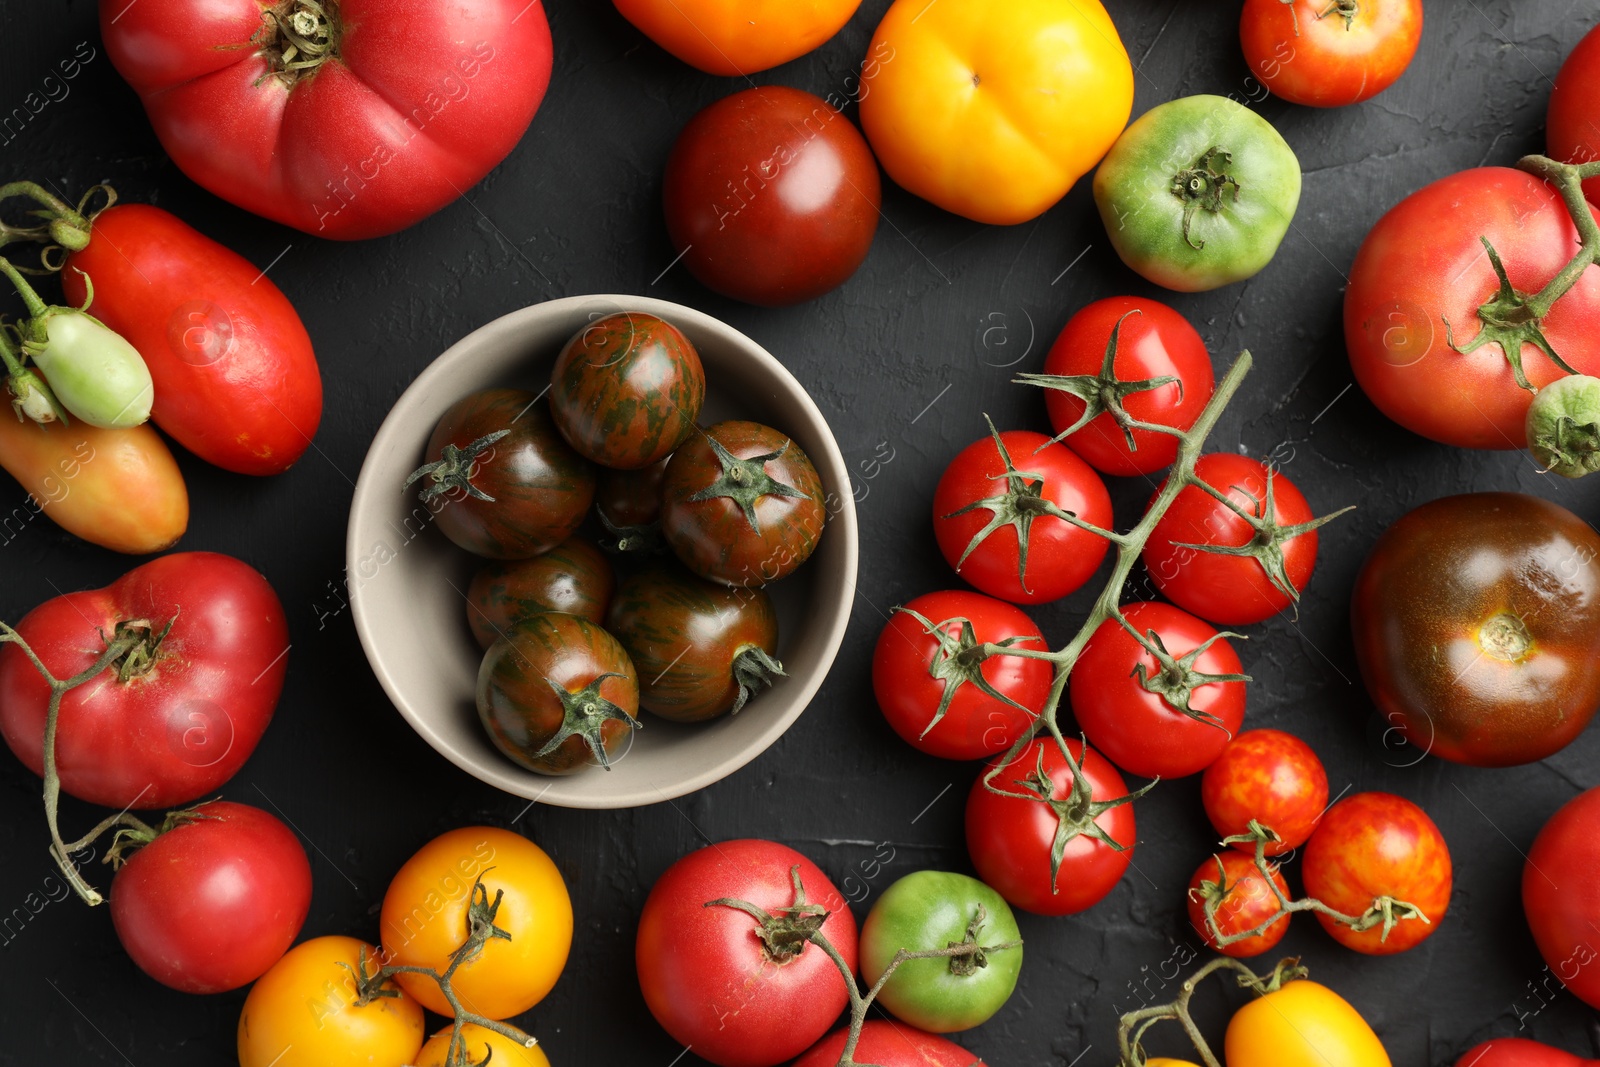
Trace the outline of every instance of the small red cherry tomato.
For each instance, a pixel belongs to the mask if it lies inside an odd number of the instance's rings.
[[[1205,915],[1210,901],[1216,901],[1213,916],[1217,929],[1225,938],[1246,933],[1266,923],[1281,911],[1280,902],[1252,858],[1231,849],[1203,861],[1190,880],[1187,901],[1187,913],[1192,927],[1210,949],[1235,958],[1246,958],[1261,955],[1276,946],[1288,931],[1290,915],[1285,914],[1275,920],[1261,933],[1219,946]],[[1276,865],[1270,864],[1271,883],[1289,900],[1288,886]]]
[[[1210,821],[1220,837],[1247,836],[1252,819],[1277,834],[1279,840],[1265,844],[1265,854],[1276,857],[1297,848],[1310,837],[1328,803],[1329,787],[1325,769],[1313,750],[1302,740],[1281,730],[1263,729],[1244,732],[1236,737],[1206,770],[1201,783],[1202,801]],[[1253,853],[1253,843],[1234,842],[1234,848]]]

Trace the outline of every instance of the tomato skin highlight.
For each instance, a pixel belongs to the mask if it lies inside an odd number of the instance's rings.
[[[948,759],[969,760],[989,757],[1005,751],[1027,730],[1048,696],[1054,670],[1045,660],[1007,655],[991,656],[978,668],[988,684],[1029,711],[1025,711],[990,696],[971,683],[960,683],[942,719],[931,724],[951,680],[932,677],[929,670],[940,644],[911,614],[893,611],[875,645],[872,668],[874,694],[887,722],[904,741],[927,754]],[[936,624],[958,618],[970,619],[977,644],[1018,639],[1014,647],[1045,651],[1046,643],[1036,624],[1016,606],[981,594],[954,590],[925,594],[903,605]],[[959,638],[959,625],[946,630]]]
[[[183,992],[201,994],[224,992],[247,984],[266,972],[283,955],[301,929],[311,901],[312,877],[307,856],[295,833],[265,810],[220,800],[195,809],[201,818],[168,831],[136,851],[117,871],[110,896],[110,912],[120,942],[138,966],[157,981]]]
[[[1318,107],[1342,107],[1375,97],[1401,77],[1415,54],[1423,32],[1422,0],[1365,0],[1356,6],[1349,20],[1315,0],[1246,0],[1240,22],[1241,44],[1249,70],[1275,95],[1296,104]]]
[[[636,946],[636,964],[642,993],[652,1015],[677,1042],[695,1047],[695,1054],[723,1067],[768,1067],[788,1060],[812,1045],[832,1026],[848,1003],[842,976],[833,962],[814,944],[806,944],[797,956],[781,964],[772,959],[754,933],[756,920],[743,911],[706,902],[727,898],[743,900],[774,913],[796,902],[790,869],[798,865],[807,900],[829,910],[822,931],[854,972],[857,959],[857,927],[848,905],[824,872],[799,852],[777,843],[747,839],[711,845],[681,857],[658,878],[641,911]]]
[[[575,535],[543,554],[526,560],[493,561],[478,569],[467,592],[469,625],[480,646],[485,649],[533,616],[552,611],[570,613],[597,624],[603,622],[617,582],[609,559],[588,540]]]
[[[101,634],[112,634],[121,620],[148,620],[158,629],[175,618],[148,671],[119,682],[115,665],[94,680],[65,694],[61,704],[55,759],[65,793],[110,808],[166,809],[214,792],[241,768],[269,723],[283,687],[289,650],[288,630],[281,603],[267,580],[244,562],[213,552],[169,554],[135,568],[104,589],[69,593],[44,602],[15,626],[53,675],[65,679],[91,666],[106,646]],[[10,748],[36,774],[43,775],[43,741],[50,688],[18,647],[0,647],[0,730]]]
[[[1550,98],[1546,124],[1549,155],[1558,160],[1573,163],[1582,163],[1600,159],[1600,79],[1600,32],[1591,29],[1568,56],[1556,77]],[[1600,203],[1600,176],[1584,182],[1584,192],[1590,203]]]
[[[1201,882],[1226,883],[1227,889],[1214,911],[1216,925],[1223,935],[1230,936],[1252,930],[1281,911],[1277,898],[1251,857],[1235,850],[1227,850],[1204,861],[1191,878],[1187,898],[1187,916],[1196,934],[1212,950],[1234,958],[1247,958],[1261,955],[1276,946],[1288,932],[1290,916],[1284,915],[1259,934],[1219,947],[1211,933],[1205,915],[1205,902],[1200,892]],[[1286,899],[1293,899],[1281,872],[1275,864],[1269,864],[1271,881]]]
[[[267,476],[287,470],[309,446],[320,423],[323,399],[321,376],[308,335],[293,306],[272,281],[249,262],[162,209],[142,204],[112,206],[94,218],[88,248],[69,255],[60,277],[68,302],[79,306],[87,296],[86,276],[95,286],[91,313],[129,340],[144,358],[155,385],[152,419],[184,447],[206,461],[236,473]]]
[[[175,461],[159,434],[149,425],[120,429],[102,429],[82,423],[45,425],[0,416],[0,463],[31,496],[34,506],[68,532],[103,548],[139,556],[162,551],[176,544],[186,530],[190,510],[186,485]]]
[[[1356,1009],[1331,989],[1306,979],[1286,982],[1280,990],[1249,1001],[1232,1016],[1225,1034],[1225,1061],[1229,1067],[1391,1067],[1391,1062],[1380,1040]]]
[[[1369,792],[1351,795],[1330,807],[1306,844],[1301,873],[1305,894],[1346,915],[1359,916],[1369,908],[1376,897],[1387,896],[1417,906],[1429,921],[1412,918],[1398,922],[1385,939],[1381,926],[1358,932],[1319,913],[1316,917],[1329,935],[1346,947],[1370,955],[1389,955],[1405,951],[1435,933],[1447,913],[1453,884],[1453,870],[1448,846],[1436,825],[1418,805],[1391,793]]]
[[[1279,856],[1298,848],[1309,839],[1328,804],[1329,786],[1324,766],[1309,745],[1293,735],[1278,730],[1263,729],[1241,732],[1206,770],[1201,783],[1202,803],[1219,838],[1247,834],[1251,819],[1276,833],[1280,840],[1264,844],[1266,856]],[[1232,848],[1253,854],[1254,844],[1234,841]]]
[[[855,1056],[859,1061],[889,1067],[986,1067],[985,1062],[945,1038],[923,1032],[893,1020],[873,1018],[863,1025]],[[841,1029],[828,1036],[795,1061],[792,1067],[836,1067],[848,1038],[848,1029]]]
[[[1596,961],[1594,918],[1600,911],[1600,789],[1591,789],[1573,798],[1556,811],[1540,830],[1528,852],[1521,883],[1524,911],[1538,948],[1549,968],[1577,998],[1592,1007],[1600,1006],[1600,967],[1592,966]]]

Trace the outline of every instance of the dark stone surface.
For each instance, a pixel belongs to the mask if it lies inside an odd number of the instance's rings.
[[[317,888],[305,934],[376,935],[375,911],[390,875],[415,848],[441,830],[475,821],[516,826],[548,849],[567,875],[578,913],[576,950],[556,991],[523,1020],[558,1064],[670,1064],[681,1050],[646,1016],[631,963],[635,916],[654,878],[677,856],[712,839],[763,835],[797,846],[842,881],[890,841],[895,857],[869,885],[871,894],[918,867],[966,868],[960,817],[975,768],[924,758],[891,735],[869,695],[869,650],[889,605],[954,582],[928,534],[928,504],[942,464],[982,431],[982,410],[1002,425],[1046,428],[1037,392],[1008,384],[1012,366],[1033,367],[1068,315],[1090,299],[1126,291],[1160,296],[1191,317],[1221,366],[1248,345],[1258,364],[1210,444],[1277,458],[1321,512],[1352,501],[1361,509],[1324,532],[1322,559],[1299,616],[1256,626],[1239,650],[1253,675],[1246,725],[1285,727],[1307,738],[1326,760],[1335,790],[1390,789],[1421,803],[1443,827],[1458,865],[1452,912],[1436,936],[1400,958],[1370,959],[1343,951],[1305,918],[1283,944],[1368,1016],[1399,1065],[1445,1064],[1479,1038],[1515,1032],[1522,1011],[1536,1036],[1587,1052],[1584,1007],[1563,992],[1545,1008],[1529,991],[1546,977],[1520,911],[1521,852],[1556,806],[1600,778],[1600,731],[1542,764],[1491,773],[1385,751],[1355,670],[1345,622],[1349,587],[1368,545],[1392,519],[1424,500],[1465,490],[1522,489],[1600,518],[1594,489],[1544,478],[1521,454],[1460,452],[1410,436],[1382,418],[1352,382],[1339,327],[1343,274],[1368,226],[1403,195],[1446,173],[1539,150],[1550,75],[1596,17],[1588,0],[1434,0],[1419,57],[1401,83],[1368,104],[1327,113],[1259,100],[1306,169],[1302,206],[1277,261],[1252,281],[1196,297],[1154,292],[1112,256],[1085,182],[1039,221],[1006,230],[967,223],[888,187],[881,230],[867,266],[841,290],[804,307],[772,312],[731,304],[698,287],[672,260],[658,204],[660,170],[676,131],[696,109],[743,84],[698,74],[657,51],[601,0],[555,0],[551,16],[558,52],[552,92],[520,148],[463,202],[395,237],[350,246],[319,241],[250,216],[200,191],[171,165],[103,52],[5,148],[6,176],[49,180],[70,191],[111,179],[128,201],[155,201],[265,266],[301,309],[323,363],[328,411],[315,449],[289,474],[266,482],[228,475],[184,456],[195,512],[183,547],[233,552],[267,572],[287,605],[293,634],[289,679],[276,722],[227,795],[281,811],[305,834]],[[814,393],[853,467],[886,441],[897,457],[862,487],[862,580],[850,638],[812,709],[767,754],[722,784],[676,802],[615,814],[533,808],[458,773],[403,725],[370,675],[346,613],[321,617],[342,574],[344,514],[369,438],[404,385],[447,344],[497,315],[548,297],[599,291],[662,295],[718,314],[774,351]],[[1022,918],[1029,953],[1017,996],[991,1023],[963,1040],[997,1066],[1111,1062],[1116,1013],[1134,1005],[1133,987],[1194,939],[1181,918],[1183,881],[1212,847],[1194,779],[1162,785],[1140,804],[1137,868],[1091,913],[1063,919]],[[52,902],[0,950],[1,1063],[200,1064],[230,1063],[241,993],[194,1000],[146,980],[120,952],[105,911]],[[1140,70],[1135,113],[1190,92],[1252,95],[1236,42],[1236,3],[1116,0],[1112,13]],[[76,542],[41,519],[0,549],[0,617],[13,619],[54,592],[105,584],[130,562]],[[0,5],[0,111],[17,104],[83,39],[99,47],[92,3]],[[0,759],[0,911],[9,912],[50,875],[36,779],[8,756]],[[888,0],[868,0],[847,30],[816,53],[755,80],[842,93]],[[1086,593],[1036,613],[1051,638],[1065,640],[1088,600]],[[1120,520],[1130,521],[1150,489],[1139,479],[1113,485]],[[1205,995],[1208,1025],[1220,1035],[1223,996]],[[95,813],[69,802],[67,825],[86,828]],[[0,505],[21,504],[21,490],[6,480]]]

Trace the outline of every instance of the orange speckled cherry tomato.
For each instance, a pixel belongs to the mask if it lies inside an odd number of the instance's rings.
[[[1251,819],[1274,831],[1280,840],[1266,844],[1265,853],[1273,857],[1299,847],[1310,837],[1328,803],[1329,789],[1326,771],[1313,750],[1302,740],[1281,730],[1263,729],[1241,732],[1206,770],[1202,780],[1202,800],[1209,819],[1221,838],[1247,834]],[[1234,847],[1253,853],[1254,844],[1236,841]]]
[[[1205,883],[1210,883],[1220,895],[1214,914],[1217,929],[1226,937],[1253,930],[1276,915],[1281,909],[1277,898],[1251,857],[1230,849],[1203,862],[1190,880],[1187,908],[1190,924],[1209,947],[1227,956],[1242,958],[1257,956],[1273,948],[1287,934],[1290,916],[1282,915],[1261,933],[1219,946],[1211,933],[1205,916],[1206,900]],[[1272,881],[1288,899],[1289,889],[1276,865],[1269,865]]]

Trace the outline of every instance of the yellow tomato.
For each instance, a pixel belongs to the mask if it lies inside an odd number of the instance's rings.
[[[256,982],[245,1001],[238,1028],[239,1067],[400,1067],[414,1062],[424,1036],[423,1010],[411,996],[381,997],[358,1007],[353,973],[365,948],[369,973],[377,968],[378,949],[351,937],[325,936],[296,945]]]
[[[1128,122],[1133,99],[1133,70],[1126,51],[1100,0],[896,0],[878,27],[862,77],[860,120],[872,147],[890,177],[910,191],[954,213],[985,223],[1014,224],[1033,219],[1053,205],[1106,154]]]
[[[1295,980],[1241,1008],[1230,1020],[1225,1037],[1226,1067],[1390,1067],[1390,1060],[1380,1040],[1357,1011],[1337,993],[1310,980]]]
[[[559,870],[543,850],[515,832],[489,827],[467,827],[443,834],[423,847],[397,873],[386,891],[381,913],[381,932],[387,963],[431,968],[442,973],[449,965],[449,956],[468,939],[468,912],[475,880],[481,879],[490,901],[504,891],[494,925],[510,935],[510,940],[490,938],[476,959],[459,967],[451,984],[467,1011],[499,1021],[529,1010],[550,991],[562,971],[571,946],[573,919],[569,895]],[[435,981],[425,976],[402,973],[396,980],[429,1010],[448,1016],[451,1012]]]
[[[1153,1058],[1145,1061],[1145,1067],[1199,1067],[1190,1061],[1186,1061],[1168,1058]]]
[[[463,1029],[469,1062],[474,1064],[483,1063],[487,1053],[493,1053],[490,1061],[494,1067],[550,1067],[550,1062],[539,1046],[524,1047],[498,1033],[473,1024],[467,1024]],[[415,1067],[445,1067],[453,1026],[437,1033],[423,1047],[415,1063]]]
[[[852,17],[862,0],[614,0],[619,12],[662,48],[689,64],[714,75],[743,75],[771,68],[810,52],[834,36]]]

